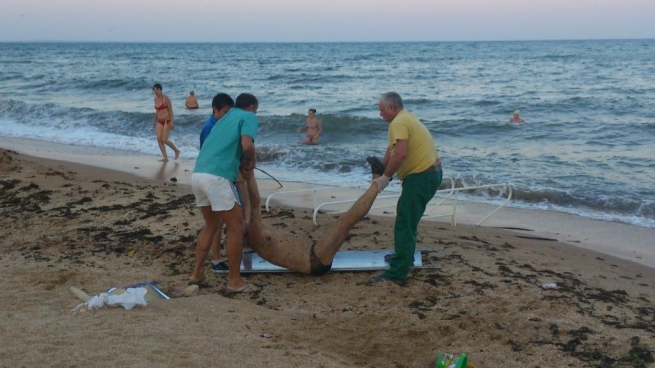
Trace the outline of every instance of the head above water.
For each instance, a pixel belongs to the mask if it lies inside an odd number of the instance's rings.
[[[513,114],[515,115],[519,115],[520,114],[520,110],[518,109],[516,109]]]
[[[152,88],[153,90],[157,90],[162,91],[163,89],[161,84],[157,83],[155,84],[154,84]]]
[[[397,115],[400,111],[404,109],[403,101],[401,97],[398,93],[394,92],[387,92],[380,98],[379,103],[380,116],[386,121],[390,123]]]
[[[194,91],[190,91],[190,95],[193,96],[194,96]]]
[[[253,95],[249,93],[241,93],[237,98],[235,103],[235,107],[256,113],[258,109],[258,102],[257,98]]]
[[[314,114],[316,113],[316,109],[312,108],[311,108],[307,111],[310,113]]]

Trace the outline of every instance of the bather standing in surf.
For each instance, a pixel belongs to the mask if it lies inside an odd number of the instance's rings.
[[[316,109],[311,108],[308,112],[308,117],[304,126],[300,127],[297,132],[306,131],[306,135],[301,142],[304,144],[319,145],[319,136],[322,131],[322,125],[319,119],[315,117]]]
[[[166,146],[169,146],[174,151],[176,160],[180,157],[180,152],[174,144],[168,139],[170,132],[174,128],[173,111],[172,104],[169,98],[162,93],[162,85],[158,83],[153,86],[153,91],[155,95],[154,99],[154,103],[156,111],[152,127],[156,129],[158,144],[163,156],[162,162],[167,162],[168,158],[166,150]]]

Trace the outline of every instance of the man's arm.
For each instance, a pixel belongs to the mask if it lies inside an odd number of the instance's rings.
[[[252,178],[254,174],[254,170],[256,162],[256,155],[255,146],[252,137],[246,135],[241,136],[241,141],[243,150],[243,154],[241,160],[240,170],[243,176],[246,180]]]
[[[391,178],[404,161],[406,157],[407,151],[407,140],[397,140],[392,154],[390,155],[390,146],[387,150],[387,152],[385,155],[385,162],[389,154],[388,164],[385,164],[385,170],[383,175]]]
[[[391,155],[391,147],[387,147],[385,154],[382,160],[382,164],[386,167],[389,162]]]
[[[391,147],[388,147],[383,160],[388,164],[385,164],[385,172],[379,177],[371,181],[377,184],[378,192],[382,192],[388,185],[391,178],[404,161],[406,157],[407,149],[407,140],[397,140],[392,155],[391,152]]]

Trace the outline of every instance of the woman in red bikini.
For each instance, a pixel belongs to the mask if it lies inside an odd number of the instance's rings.
[[[155,95],[154,101],[156,112],[155,117],[153,122],[153,126],[156,130],[158,144],[163,156],[162,162],[167,162],[168,158],[165,146],[169,146],[175,153],[175,157],[176,161],[180,157],[180,152],[172,142],[168,139],[170,132],[174,127],[172,103],[168,97],[162,93],[162,88],[161,84],[155,84],[153,87],[153,91]]]

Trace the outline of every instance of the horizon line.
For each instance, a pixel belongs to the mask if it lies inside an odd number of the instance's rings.
[[[452,43],[483,42],[536,42],[569,41],[640,41],[655,40],[655,38],[575,38],[568,39],[564,38],[558,39],[511,39],[503,40],[499,39],[481,40],[423,40],[419,41],[415,40],[391,41],[149,41],[99,40],[4,40],[0,40],[0,43],[97,43],[124,43],[147,44],[323,44],[346,43]]]

